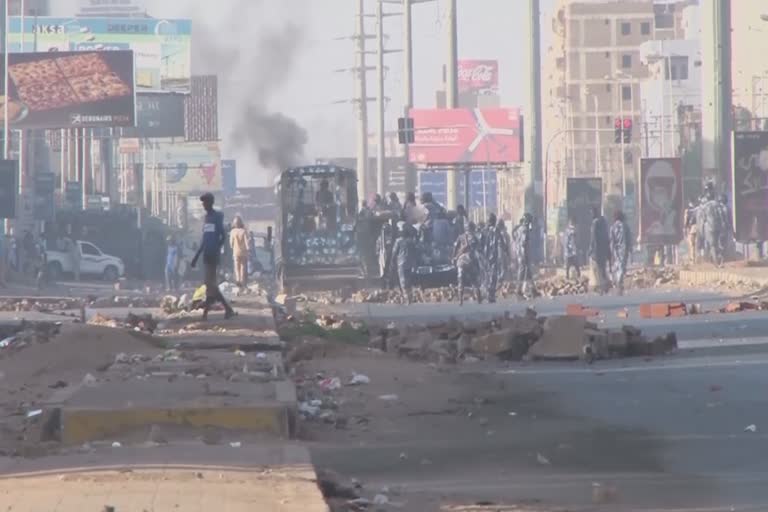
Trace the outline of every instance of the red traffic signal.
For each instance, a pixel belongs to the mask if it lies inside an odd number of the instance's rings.
[[[614,124],[615,128],[619,129],[622,128],[622,119],[620,118],[615,118],[615,122]]]
[[[631,129],[632,127],[632,119],[626,118],[623,121],[623,128],[626,129]]]

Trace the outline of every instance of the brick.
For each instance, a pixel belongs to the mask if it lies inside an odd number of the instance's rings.
[[[599,310],[592,308],[586,308],[581,304],[570,304],[566,306],[566,315],[587,318],[598,316],[600,314]]]
[[[641,318],[647,319],[652,318],[651,305],[652,304],[641,304],[640,307],[640,314]]]
[[[651,318],[665,318],[669,316],[669,305],[665,303],[656,303],[651,305]]]

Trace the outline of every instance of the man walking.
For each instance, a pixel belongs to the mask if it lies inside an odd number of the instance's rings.
[[[463,305],[464,299],[464,285],[468,284],[474,288],[476,299],[478,303],[482,303],[481,285],[480,281],[481,275],[479,258],[480,244],[476,236],[476,228],[474,223],[470,222],[467,227],[467,231],[460,235],[454,247],[454,262],[457,268],[457,282],[460,305]]]
[[[697,209],[693,201],[690,201],[688,207],[685,212],[684,219],[684,223],[689,252],[689,260],[691,264],[697,264],[698,238]]]
[[[598,291],[602,294],[606,294],[610,286],[607,271],[607,266],[611,257],[609,235],[607,223],[600,211],[597,207],[593,207],[593,219],[591,227],[589,255],[592,265],[593,274],[596,281],[595,286]]]
[[[531,253],[533,237],[532,231],[533,227],[533,218],[530,213],[525,213],[521,219],[519,224],[514,231],[514,242],[516,255],[517,273],[517,295],[519,299],[523,299],[527,297],[532,298],[535,294],[535,285],[533,279]]]
[[[412,302],[410,279],[416,256],[416,241],[415,243],[416,232],[415,228],[409,225],[404,222],[400,222],[398,228],[398,236],[392,250],[391,261],[389,268],[397,267],[398,283],[404,303],[411,304]]]
[[[708,183],[706,189],[706,201],[703,206],[704,216],[703,231],[707,248],[706,252],[710,256],[713,263],[719,267],[723,266],[723,249],[722,244],[724,239],[723,230],[724,230],[722,208],[716,197],[713,184]]]
[[[214,196],[210,193],[206,193],[199,197],[205,212],[201,245],[191,263],[192,268],[196,266],[198,258],[202,255],[204,268],[204,282],[206,289],[206,298],[203,313],[203,320],[207,320],[210,308],[217,302],[221,302],[225,309],[225,318],[228,319],[234,316],[235,312],[226,301],[218,286],[218,266],[220,262],[221,250],[226,239],[222,213],[214,210]]]
[[[623,295],[624,291],[624,280],[626,273],[628,258],[631,251],[631,233],[622,211],[619,210],[615,212],[613,224],[610,231],[610,243],[612,259],[613,284],[617,287],[619,295]]]
[[[574,275],[576,278],[580,278],[580,267],[578,259],[578,254],[576,242],[576,228],[573,219],[571,218],[566,229],[564,236],[564,255],[566,279],[571,279],[571,269],[574,269]]]

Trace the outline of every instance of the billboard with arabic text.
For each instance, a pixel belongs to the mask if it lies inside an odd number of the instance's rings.
[[[768,132],[735,132],[733,136],[733,159],[732,194],[734,230],[736,240],[743,242],[759,241],[768,240]]]
[[[497,109],[412,109],[409,114],[414,122],[414,134],[415,142],[409,146],[409,157],[411,162],[418,165],[467,164],[485,165],[490,164],[503,164],[522,161],[522,142],[523,128],[522,117],[519,109],[499,108]]]

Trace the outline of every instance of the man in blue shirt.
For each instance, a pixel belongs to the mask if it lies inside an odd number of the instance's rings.
[[[223,213],[213,210],[214,198],[211,193],[206,193],[199,197],[206,213],[203,222],[203,232],[201,245],[191,263],[192,268],[196,266],[198,259],[202,254],[204,270],[204,283],[206,287],[206,301],[204,307],[203,320],[207,320],[209,310],[216,302],[220,302],[224,305],[226,319],[230,318],[236,314],[226,301],[219,288],[217,271],[220,260],[221,249],[226,240],[223,218]]]

